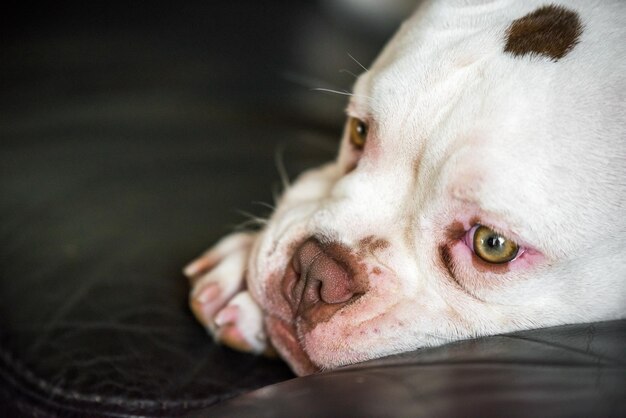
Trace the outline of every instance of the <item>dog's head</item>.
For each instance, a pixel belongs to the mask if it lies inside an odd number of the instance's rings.
[[[266,328],[280,354],[301,374],[463,338],[558,324],[624,317],[626,302],[626,154],[625,91],[626,57],[623,2],[606,3],[601,10],[585,9],[585,2],[577,2],[576,8],[516,2],[503,6],[434,1],[422,7],[402,27],[371,68],[358,79],[348,107],[348,119],[337,161],[303,175],[288,189],[254,249],[249,268],[249,289],[266,311]]]

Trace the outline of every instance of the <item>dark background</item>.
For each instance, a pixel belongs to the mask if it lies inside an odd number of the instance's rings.
[[[256,202],[272,203],[272,193],[280,191],[275,156],[281,154],[290,176],[333,157],[342,126],[347,97],[311,90],[320,87],[348,91],[361,68],[348,54],[368,65],[394,27],[357,19],[328,7],[329,2],[259,1],[201,1],[167,2],[5,2],[0,23],[0,402],[22,409],[27,402],[44,406],[73,404],[80,409],[99,408],[152,411],[174,404],[180,411],[204,405],[292,376],[283,363],[241,354],[215,345],[187,310],[188,285],[180,272],[182,266],[220,237],[247,220],[240,210],[264,217],[269,210]]]

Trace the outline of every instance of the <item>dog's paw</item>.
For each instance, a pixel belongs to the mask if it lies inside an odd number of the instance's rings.
[[[252,245],[256,236],[252,233],[236,233],[225,237],[205,253],[189,264],[183,271],[190,281],[192,287],[190,295],[190,308],[201,324],[210,332],[217,341],[240,351],[271,354],[263,328],[263,315],[260,308],[245,289],[245,272]]]
[[[190,307],[197,318],[210,332],[215,330],[215,316],[236,294],[244,288],[245,271],[250,251],[255,235],[248,233],[235,233],[225,237],[209,250],[185,267],[183,272],[189,279],[192,287],[190,295]]]
[[[273,351],[268,342],[263,325],[263,314],[260,307],[253,299],[248,291],[242,291],[229,301],[227,305],[216,314],[214,321],[215,328],[213,330],[214,338],[221,343],[240,351],[271,355]]]

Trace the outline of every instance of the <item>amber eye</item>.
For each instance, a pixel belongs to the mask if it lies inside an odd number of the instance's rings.
[[[364,147],[367,138],[368,128],[366,123],[360,119],[354,117],[350,117],[349,122],[349,135],[350,141],[356,148],[361,149]]]
[[[484,261],[495,264],[499,264],[508,262],[514,259],[517,255],[519,250],[519,246],[511,240],[501,235],[489,228],[478,224],[474,232],[473,239],[473,249],[475,254]]]

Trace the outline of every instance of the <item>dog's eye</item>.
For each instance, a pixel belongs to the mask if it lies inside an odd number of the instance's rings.
[[[352,145],[361,150],[364,146],[367,138],[368,128],[366,123],[360,119],[353,117],[349,118],[349,135],[350,141]]]
[[[473,233],[473,250],[476,255],[483,260],[489,263],[497,264],[506,263],[515,259],[519,251],[519,246],[511,240],[487,227],[480,225],[475,225]]]

